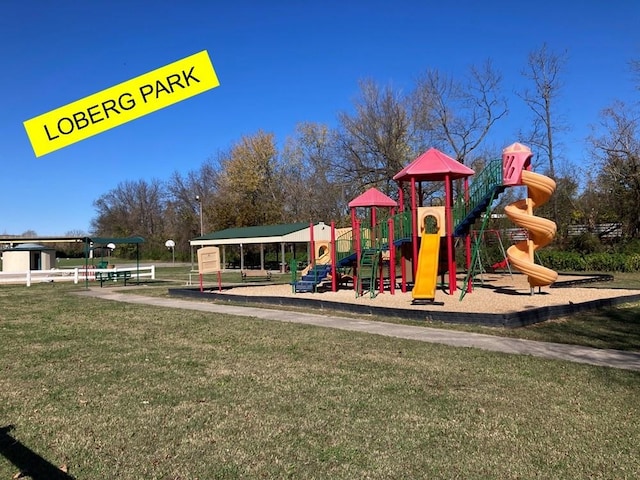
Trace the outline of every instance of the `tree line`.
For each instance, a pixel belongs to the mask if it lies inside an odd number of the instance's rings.
[[[425,70],[407,93],[368,79],[362,80],[351,112],[338,112],[336,127],[302,121],[281,144],[272,133],[264,130],[246,134],[202,163],[197,170],[173,173],[169,179],[125,180],[95,200],[96,215],[91,224],[93,236],[144,236],[146,256],[159,259],[171,257],[164,242],[174,239],[176,260],[190,258],[189,240],[206,233],[233,227],[316,221],[336,221],[338,225],[349,224],[348,202],[372,186],[397,199],[397,186],[391,177],[426,149],[434,146],[479,172],[487,161],[499,156],[502,148],[515,140],[529,145],[536,154],[534,168],[554,178],[559,187],[541,215],[554,219],[559,228],[557,247],[571,247],[570,226],[580,224],[593,233],[601,222],[622,224],[622,242],[637,238],[640,226],[640,149],[638,131],[639,106],[619,103],[604,107],[585,143],[590,156],[590,163],[579,176],[576,165],[563,156],[562,141],[569,128],[559,105],[565,86],[562,78],[569,65],[567,51],[555,52],[545,44],[534,51],[522,63],[523,90],[509,94],[502,77],[490,60],[472,66],[459,78],[434,69]],[[496,126],[507,124],[510,104],[522,101],[530,113],[527,124],[514,129],[507,138],[498,137]],[[425,205],[442,200],[442,184],[427,185],[421,192]],[[640,77],[640,61],[629,60],[629,69]],[[501,201],[509,202],[509,193]]]

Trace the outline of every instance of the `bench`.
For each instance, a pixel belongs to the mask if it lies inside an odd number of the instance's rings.
[[[249,278],[263,278],[266,280],[271,280],[271,273],[270,271],[262,270],[246,270],[241,272],[242,280],[243,282],[247,280]]]
[[[116,281],[120,279],[124,280],[124,284],[126,287],[127,281],[131,279],[131,271],[126,270],[124,271],[95,272],[95,276],[96,280],[100,281],[100,286],[103,287],[103,282],[108,281]]]

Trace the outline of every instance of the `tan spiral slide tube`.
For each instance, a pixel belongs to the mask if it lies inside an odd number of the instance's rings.
[[[526,170],[522,170],[522,184],[528,187],[528,198],[517,201],[505,207],[505,212],[512,222],[528,231],[528,240],[521,241],[510,247],[507,251],[507,257],[510,263],[528,277],[531,288],[551,285],[556,281],[558,273],[534,262],[534,251],[548,244],[554,239],[557,228],[555,222],[548,219],[533,216],[533,209],[542,205],[547,202],[555,190],[556,184],[551,178]]]

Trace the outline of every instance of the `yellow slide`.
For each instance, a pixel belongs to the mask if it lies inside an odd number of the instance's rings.
[[[550,178],[530,171],[522,170],[522,184],[528,187],[528,198],[517,201],[505,207],[505,213],[515,224],[527,230],[529,234],[529,239],[517,243],[509,248],[506,253],[510,263],[527,276],[531,288],[536,287],[548,286],[555,282],[558,276],[557,272],[543,266],[534,263],[534,251],[548,244],[554,239],[556,232],[556,224],[548,219],[533,216],[533,209],[547,202],[555,190],[557,184]]]
[[[330,264],[331,262],[331,253],[329,249],[323,254],[323,255],[318,258],[315,259],[315,264],[318,265],[323,265]],[[309,264],[299,273],[302,275],[306,275],[311,269],[311,265]]]
[[[415,281],[414,287],[412,291],[412,296],[414,300],[433,300],[435,297],[437,279],[440,243],[440,235],[423,233],[421,237],[421,242]]]

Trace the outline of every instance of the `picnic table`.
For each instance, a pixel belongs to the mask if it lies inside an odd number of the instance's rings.
[[[96,280],[100,281],[100,285],[102,288],[104,281],[114,281],[123,280],[126,287],[127,281],[131,279],[131,270],[114,270],[112,271],[96,271],[95,276]]]

